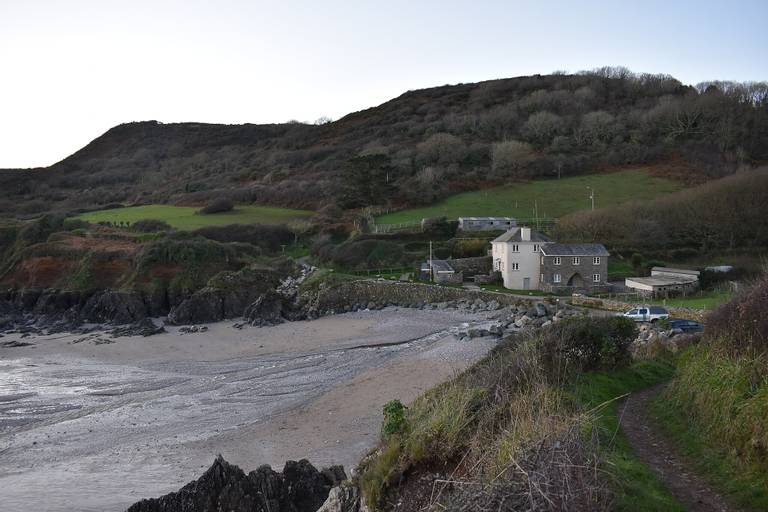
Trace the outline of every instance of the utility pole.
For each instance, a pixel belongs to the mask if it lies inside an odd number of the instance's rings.
[[[590,190],[590,197],[589,195],[591,202],[591,210],[593,210],[594,212],[595,206],[595,201],[594,188],[589,186],[586,188]]]
[[[430,239],[429,246],[429,263],[430,281],[434,282],[434,278],[433,263],[432,264],[433,258],[433,251],[432,242]]]

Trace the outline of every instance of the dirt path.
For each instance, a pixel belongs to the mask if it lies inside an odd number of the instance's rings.
[[[648,409],[652,400],[664,389],[664,383],[633,394],[625,401],[623,409],[619,411],[621,418],[621,426],[632,448],[639,458],[655,472],[669,490],[688,511],[699,512],[722,511],[727,512],[738,510],[729,504],[702,479],[691,471],[687,462],[675,452],[675,447],[655,428]]]

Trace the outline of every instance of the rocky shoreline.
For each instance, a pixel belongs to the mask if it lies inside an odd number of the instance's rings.
[[[177,491],[158,498],[145,499],[128,508],[126,512],[215,512],[219,511],[238,512],[315,512],[325,503],[332,488],[338,485],[347,478],[342,466],[334,466],[318,471],[308,460],[287,461],[282,472],[276,472],[267,464],[247,474],[237,466],[230,464],[219,456],[208,470],[197,480],[191,482]]]
[[[322,283],[315,289],[301,291],[300,286],[316,269],[302,266],[297,272],[280,279],[258,279],[250,275],[235,273],[228,276],[226,285],[207,286],[165,309],[153,299],[136,291],[106,290],[88,292],[52,289],[10,289],[0,292],[0,333],[19,333],[23,336],[64,332],[88,334],[96,330],[107,330],[111,336],[148,336],[163,332],[163,324],[156,325],[151,318],[162,318],[165,324],[179,326],[210,323],[228,319],[241,320],[235,327],[247,325],[267,326],[289,321],[313,319],[328,315],[368,309],[376,310],[391,306],[424,309],[458,309],[464,311],[494,311],[504,307],[517,307],[520,313],[529,313],[527,321],[520,315],[510,321],[526,324],[551,313],[540,302],[537,310],[530,310],[530,301],[506,294],[476,291],[416,283],[403,283],[380,280],[360,280],[332,284]]]

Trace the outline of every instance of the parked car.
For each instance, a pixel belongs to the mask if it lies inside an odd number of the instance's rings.
[[[637,322],[655,322],[662,319],[669,319],[669,311],[665,308],[661,306],[645,306],[638,306],[630,310],[623,314],[624,317],[629,318]]]
[[[701,323],[695,321],[683,319],[669,319],[668,321],[671,329],[679,329],[685,332],[700,332],[704,330],[704,325]]]

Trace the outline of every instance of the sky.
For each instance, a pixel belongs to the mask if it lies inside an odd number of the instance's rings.
[[[375,106],[412,89],[564,70],[570,72],[620,64],[638,72],[668,73],[688,84],[714,79],[743,81],[768,80],[768,32],[763,24],[768,17],[768,0],[700,1],[550,1],[356,0],[274,1],[120,0],[0,0],[0,169],[48,166],[70,155],[113,126],[129,121],[156,120],[163,122],[268,123],[296,120],[311,122],[324,115],[335,120],[348,113]]]

